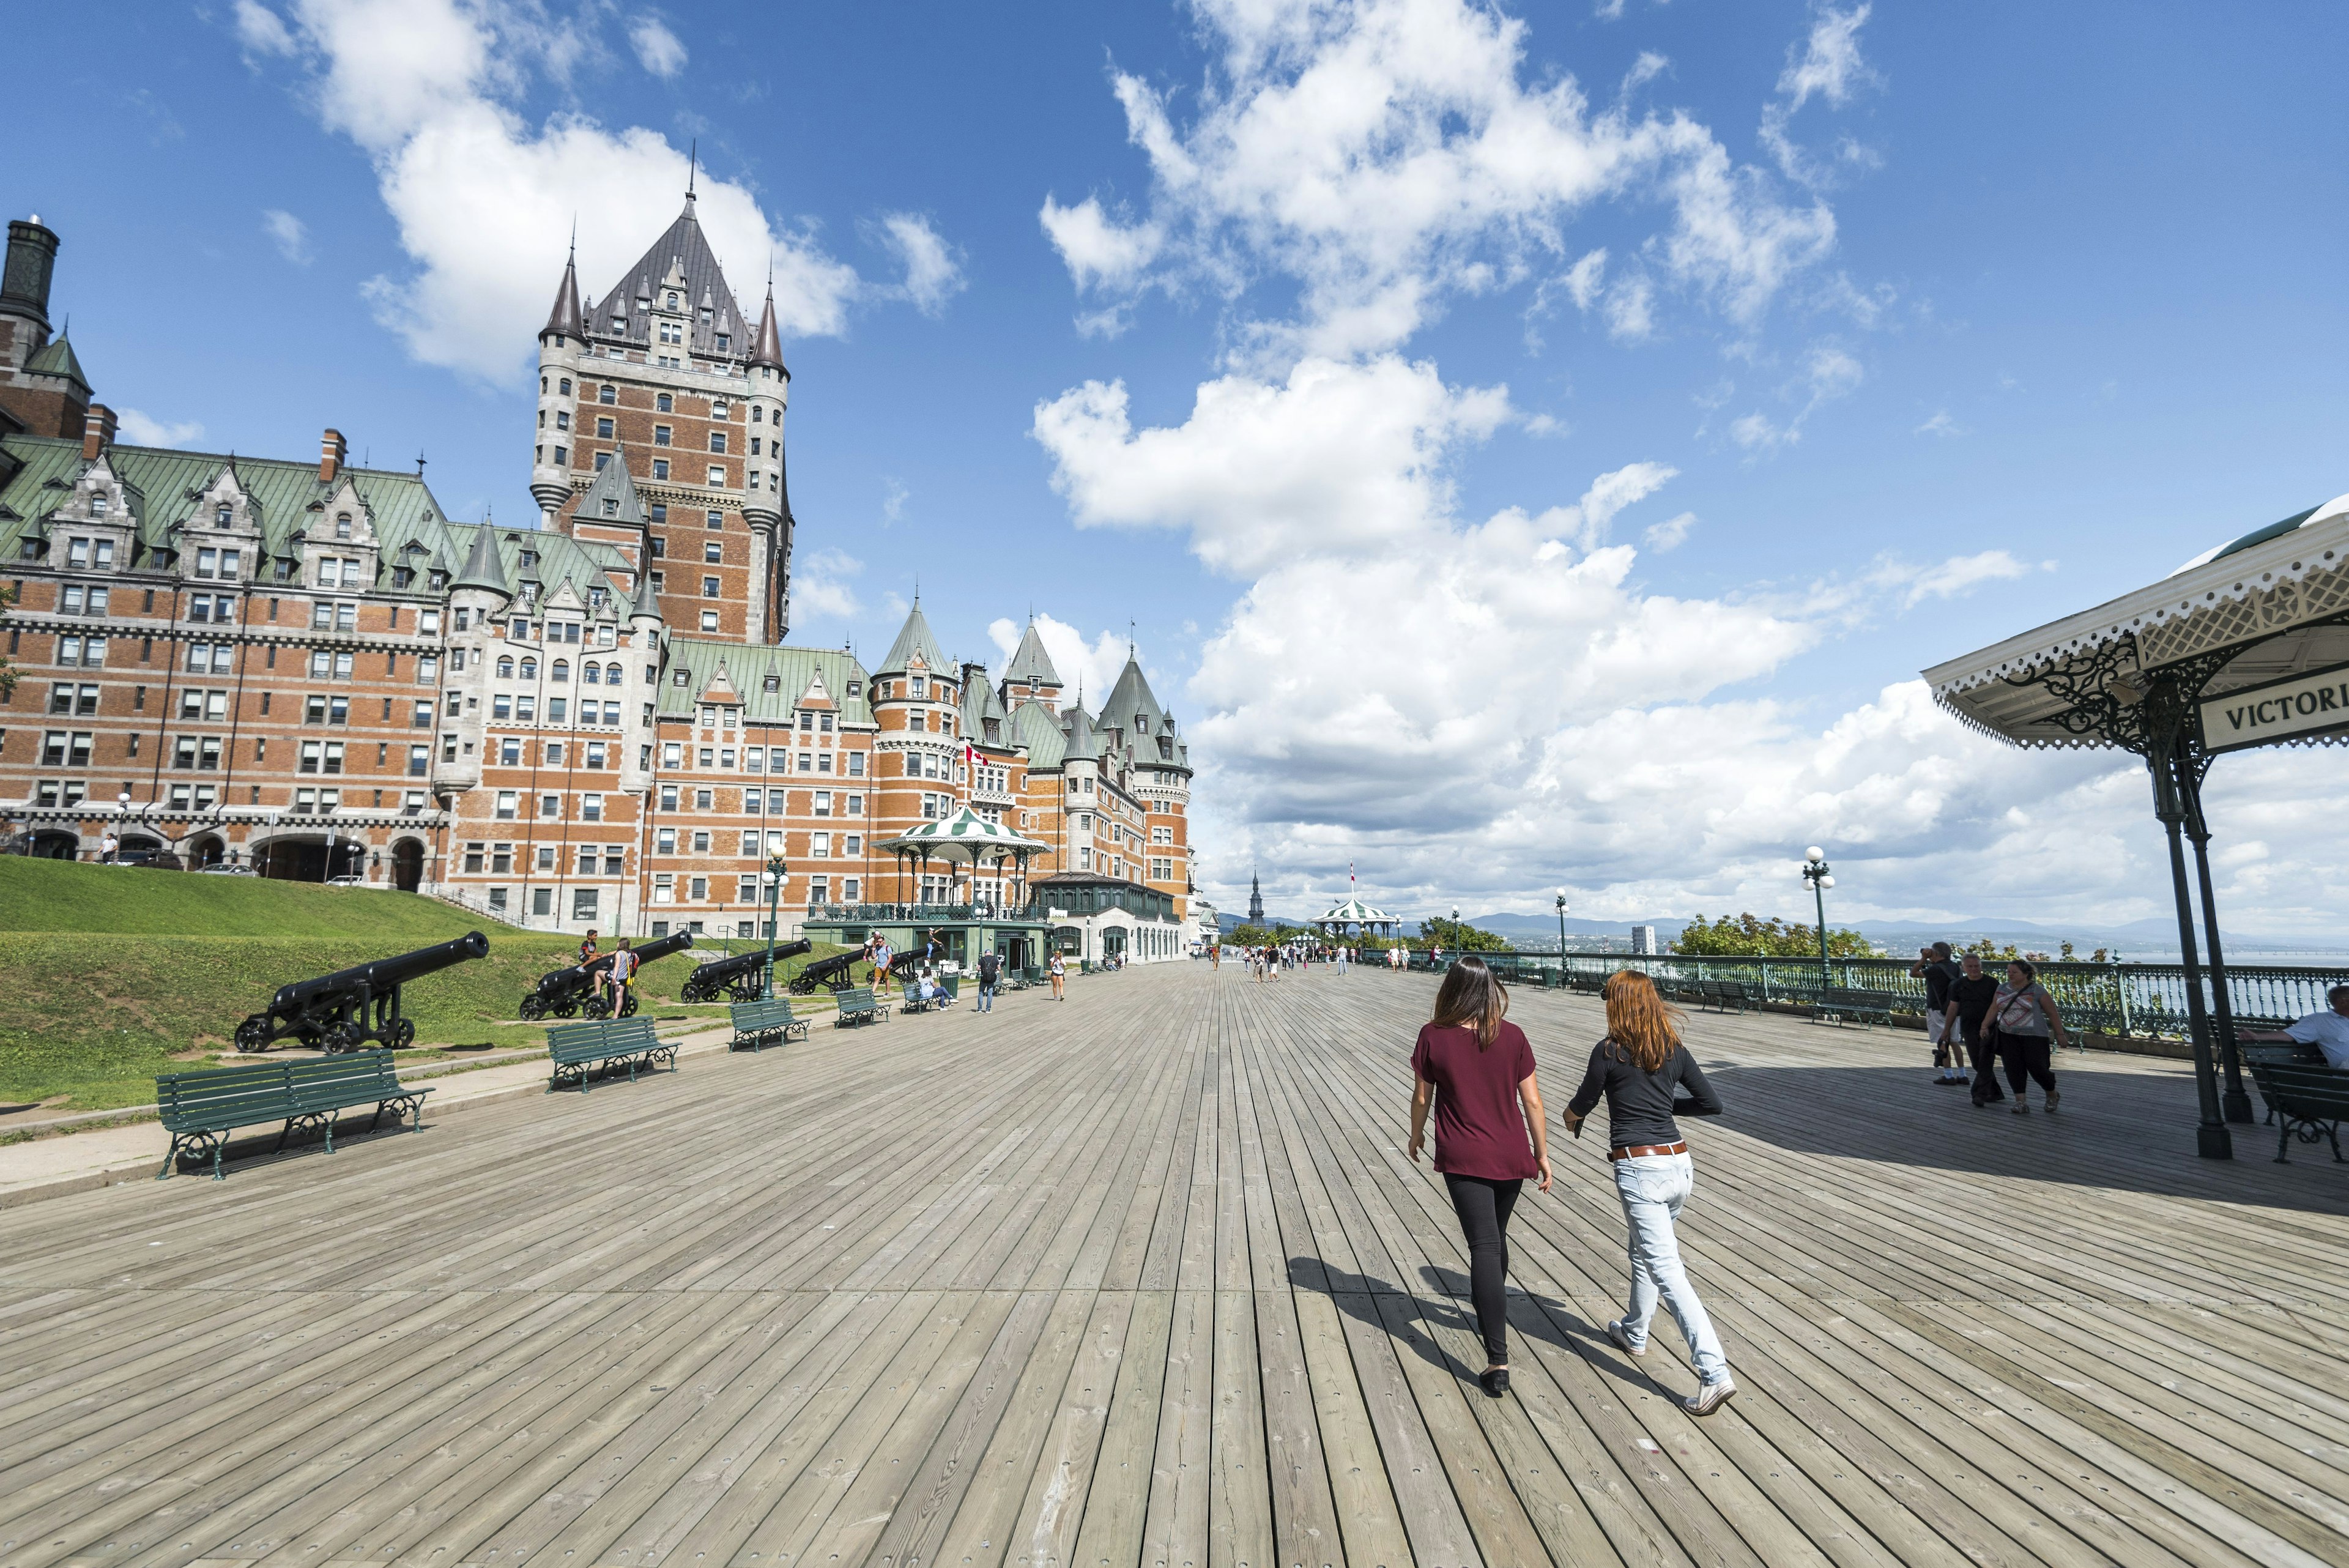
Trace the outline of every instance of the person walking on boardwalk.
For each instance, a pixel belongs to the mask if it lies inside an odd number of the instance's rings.
[[[1961,1085],[1970,1082],[1959,1038],[1949,1025],[1949,994],[1951,984],[1961,972],[1951,958],[1952,949],[1948,941],[1940,941],[1920,950],[1919,961],[1911,967],[1910,975],[1924,980],[1927,1003],[1926,1020],[1937,1085]]]
[[[1001,975],[1001,960],[994,950],[980,955],[978,964],[978,985],[976,1011],[979,1012],[990,1012]]]
[[[1990,1005],[1990,1026],[1995,1031],[1998,1051],[2013,1097],[2012,1113],[2027,1114],[2026,1085],[2036,1081],[2044,1091],[2044,1109],[2055,1111],[2061,1100],[2052,1068],[2052,1043],[2062,1039],[2063,1026],[2055,1000],[2036,979],[2033,965],[2018,959],[2008,964],[2006,982],[1999,988]]]
[[[1066,968],[1063,956],[1059,950],[1053,950],[1048,966],[1053,999],[1058,1002],[1065,1001],[1065,988]]]
[[[1444,978],[1431,1022],[1420,1030],[1411,1060],[1414,1075],[1409,1151],[1414,1164],[1420,1159],[1431,1106],[1435,1113],[1434,1169],[1444,1177],[1468,1246],[1471,1263],[1471,1293],[1488,1362],[1479,1382],[1488,1396],[1498,1398],[1509,1388],[1506,1324],[1506,1227],[1526,1178],[1537,1176],[1540,1191],[1549,1191],[1552,1178],[1533,1051],[1522,1029],[1506,1022],[1507,992],[1481,961],[1465,958]]]
[[[1944,1034],[1954,1049],[1961,1045],[1969,1053],[1972,1069],[1971,1097],[1976,1108],[2006,1099],[2000,1087],[1996,1051],[1987,1024],[1992,1001],[2000,988],[1998,980],[1984,973],[1981,955],[1970,952],[1964,955],[1961,976],[1951,983]]]
[[[1625,970],[1611,977],[1604,991],[1609,1033],[1592,1049],[1584,1081],[1566,1108],[1565,1126],[1578,1137],[1583,1121],[1603,1096],[1608,1105],[1610,1161],[1629,1228],[1630,1283],[1626,1314],[1605,1326],[1609,1340],[1633,1357],[1647,1355],[1649,1326],[1660,1300],[1681,1326],[1701,1381],[1700,1389],[1682,1402],[1693,1415],[1710,1415],[1736,1391],[1716,1333],[1683,1268],[1673,1225],[1693,1187],[1693,1164],[1674,1116],[1720,1115],[1722,1104],[1680,1037],[1682,1014],[1663,1002],[1646,974]]]

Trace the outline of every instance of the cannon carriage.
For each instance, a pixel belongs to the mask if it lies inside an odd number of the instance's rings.
[[[724,996],[741,1002],[759,999],[765,988],[764,984],[768,950],[762,948],[706,962],[696,969],[680,988],[679,1000],[685,1002],[709,1002]],[[772,954],[777,962],[812,951],[812,943],[808,940],[795,940],[775,948]]]
[[[402,1014],[402,986],[407,982],[487,953],[489,941],[479,930],[446,942],[281,987],[265,1011],[249,1016],[238,1025],[233,1040],[238,1052],[261,1053],[281,1039],[293,1038],[308,1047],[336,1053],[357,1050],[371,1041],[396,1050],[414,1042],[414,1024]]]
[[[611,1015],[611,1002],[597,986],[596,976],[609,971],[616,949],[584,964],[572,965],[543,975],[533,991],[522,997],[517,1014],[524,1020],[536,1021],[550,1017],[603,1019]],[[690,932],[679,932],[631,949],[640,966],[684,950],[694,940]],[[633,1015],[637,1010],[637,999],[633,986],[626,990],[621,1007],[621,1016]]]

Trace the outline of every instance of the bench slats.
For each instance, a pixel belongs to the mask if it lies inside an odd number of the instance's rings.
[[[622,1019],[561,1024],[550,1028],[547,1036],[552,1069],[548,1088],[550,1094],[569,1081],[585,1094],[590,1077],[599,1069],[607,1075],[625,1065],[633,1083],[639,1066],[649,1067],[657,1064],[675,1067],[676,1046],[660,1043],[651,1019],[635,1015]]]
[[[2321,1135],[2331,1143],[2336,1163],[2344,1160],[2339,1143],[2339,1123],[2349,1116],[2349,1071],[2331,1067],[2282,1062],[2262,1054],[2250,1056],[2245,1064],[2280,1127],[2277,1162],[2287,1163],[2289,1145],[2295,1138],[2313,1145]]]
[[[222,1163],[228,1135],[238,1127],[275,1120],[284,1122],[277,1147],[299,1126],[316,1126],[324,1130],[327,1152],[333,1153],[336,1113],[373,1105],[372,1127],[388,1109],[419,1127],[423,1098],[432,1090],[402,1085],[397,1075],[393,1051],[375,1050],[310,1059],[289,1059],[192,1073],[157,1075],[158,1118],[173,1137],[159,1179],[170,1175],[183,1154],[211,1155],[215,1180],[224,1179]]]
[[[789,1000],[765,1001],[734,1004],[730,1011],[734,1034],[729,1049],[740,1047],[747,1043],[754,1052],[762,1048],[770,1039],[779,1036],[786,1043],[795,1037],[804,1037],[809,1023],[794,1017]]]

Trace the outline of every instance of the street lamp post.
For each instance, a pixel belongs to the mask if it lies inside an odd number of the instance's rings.
[[[1568,907],[1565,890],[1561,888],[1555,898],[1559,922],[1558,964],[1560,986],[1564,981],[1564,957],[1566,950],[1566,918]]]
[[[782,855],[771,856],[767,864],[765,875],[769,885],[769,913],[765,970],[764,999],[772,1001],[774,993],[774,953],[779,919],[778,910],[781,891],[788,873],[788,866]]]
[[[1829,961],[1827,934],[1824,914],[1823,889],[1834,887],[1834,879],[1820,846],[1814,846],[1806,848],[1802,876],[1814,893],[1817,919],[1817,933],[1822,972],[1822,986],[1829,983]]]
[[[118,794],[116,805],[116,819],[114,832],[116,846],[114,853],[116,862],[119,863],[121,852],[121,841],[126,819],[130,806],[131,795],[126,788]]]

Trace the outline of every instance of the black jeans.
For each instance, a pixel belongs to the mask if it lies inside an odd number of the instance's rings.
[[[2000,1089],[1997,1079],[1999,1054],[1996,1033],[1985,1023],[1978,1030],[1966,1033],[1964,1037],[1972,1065],[1971,1097],[1977,1106],[2003,1100],[2005,1096]]]
[[[2010,1088],[2017,1097],[2023,1095],[2028,1082],[2035,1081],[2044,1089],[2052,1091],[2056,1087],[2051,1059],[2051,1037],[2044,1035],[2023,1035],[2001,1032],[1999,1036],[2001,1055]]]
[[[1468,1245],[1471,1258],[1471,1290],[1478,1324],[1490,1363],[1498,1365],[1506,1363],[1505,1281],[1508,1262],[1506,1229],[1523,1184],[1520,1179],[1496,1180],[1447,1173],[1444,1179]]]

